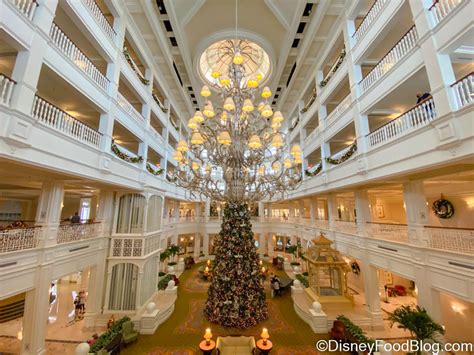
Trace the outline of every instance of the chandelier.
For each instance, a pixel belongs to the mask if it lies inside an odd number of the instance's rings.
[[[263,79],[260,73],[244,82],[246,60],[252,60],[252,54],[246,50],[247,40],[227,40],[227,46],[221,46],[222,55],[231,57],[227,73],[212,72],[213,84],[203,86],[200,95],[207,99],[202,111],[198,111],[187,121],[192,133],[188,141],[183,139],[178,142],[173,158],[179,163],[174,173],[174,183],[190,192],[191,197],[207,197],[213,200],[225,202],[252,202],[279,195],[283,198],[285,193],[298,187],[301,180],[302,151],[298,144],[293,145],[291,150],[287,150],[286,135],[281,129],[284,118],[280,111],[273,112],[269,102],[272,93],[268,87],[259,90],[259,84]],[[223,103],[221,108],[215,109],[211,99],[212,93],[211,88],[219,94]],[[257,105],[255,101],[259,92],[262,99]]]

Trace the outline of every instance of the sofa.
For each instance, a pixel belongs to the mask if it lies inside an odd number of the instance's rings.
[[[216,345],[217,354],[224,355],[242,355],[255,354],[256,345],[254,337],[236,336],[229,336],[225,337],[218,337]]]

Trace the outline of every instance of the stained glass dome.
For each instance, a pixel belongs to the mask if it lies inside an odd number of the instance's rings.
[[[270,73],[270,60],[268,55],[264,49],[257,44],[246,39],[221,40],[210,45],[202,54],[200,58],[199,67],[202,76],[206,82],[211,84],[216,81],[212,76],[212,72],[218,72],[223,76],[227,75],[229,65],[232,64],[232,59],[234,55],[234,48],[238,48],[244,59],[243,66],[245,70],[245,74],[242,82],[246,83],[248,79],[255,78],[259,73],[262,77],[260,84],[267,80]]]

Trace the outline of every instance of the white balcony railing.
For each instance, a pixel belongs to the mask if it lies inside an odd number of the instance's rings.
[[[97,4],[95,0],[82,0],[83,3],[90,12],[97,22],[98,24],[109,38],[113,41],[115,41],[116,33]]]
[[[38,5],[36,0],[9,0],[31,21],[33,17],[36,9]]]
[[[85,223],[83,224],[68,224],[60,225],[58,229],[57,240],[58,244],[76,241],[94,238],[100,236],[101,228],[101,223]]]
[[[344,232],[346,233],[357,234],[357,226],[355,222],[353,221],[347,221],[336,220],[334,223],[335,230],[338,231]]]
[[[369,147],[373,147],[404,135],[416,129],[428,124],[436,118],[436,114],[433,99],[428,99],[414,107],[400,116],[394,119],[367,135]]]
[[[347,109],[351,106],[352,103],[351,94],[348,94],[331,113],[327,116],[326,121],[329,122],[335,120],[345,113]]]
[[[141,257],[143,252],[144,238],[138,237],[113,237],[111,245],[111,251],[109,255],[113,257]]]
[[[451,251],[464,253],[469,254],[474,254],[474,230],[472,229],[443,228],[426,227],[424,228],[428,231],[429,241],[429,247],[431,248]]]
[[[50,37],[53,43],[82,71],[103,89],[107,91],[109,81],[90,60],[75,44],[55,23],[53,23],[50,32]]]
[[[305,139],[305,146],[309,144],[315,140],[321,132],[320,133],[320,128],[318,125]]]
[[[434,27],[443,19],[456,7],[463,1],[472,1],[470,0],[435,0],[429,10],[431,14],[432,21]]]
[[[464,77],[459,80],[453,84],[451,86],[454,92],[454,96],[456,100],[457,108],[459,109],[469,104],[474,101],[474,72],[471,73]]]
[[[159,142],[157,143],[164,146],[165,142],[164,139],[160,133],[158,133],[154,127],[150,125],[150,129],[149,131],[152,137],[156,139]]]
[[[415,25],[395,44],[395,45],[376,65],[359,83],[361,87],[362,91],[366,91],[370,87],[377,81],[386,73],[390,71],[394,65],[407,55],[416,45],[418,37]]]
[[[12,95],[13,89],[16,83],[15,81],[4,74],[0,74],[0,105],[4,105],[8,107],[10,104],[11,97]]]
[[[381,11],[385,4],[389,2],[389,0],[375,0],[373,4],[352,36],[358,41],[363,37],[370,27],[374,20]]]
[[[344,61],[346,54],[345,48],[343,48],[340,55],[339,56],[333,64],[332,66],[324,78],[319,84],[320,87],[323,87],[327,85],[327,84],[330,80],[335,74],[338,70]]]
[[[99,149],[102,134],[68,114],[62,110],[38,96],[35,96],[32,111],[32,116],[42,124],[52,128],[57,131],[61,132],[67,136]]]
[[[402,224],[398,224],[380,223],[371,222],[366,224],[367,232],[368,236],[377,239],[387,240],[392,241],[404,243],[408,243],[409,240],[408,235],[408,229],[407,225]]]
[[[26,228],[19,228],[0,230],[0,253],[4,253],[9,252],[27,249],[36,248],[38,244],[39,235],[41,228],[39,227],[30,227]]]
[[[118,92],[117,97],[117,102],[120,107],[137,121],[142,124],[144,122],[144,118],[130,103],[123,95]]]

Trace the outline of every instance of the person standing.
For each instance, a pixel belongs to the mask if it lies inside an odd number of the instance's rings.
[[[71,218],[71,223],[76,224],[80,223],[81,220],[79,215],[78,212],[75,212],[74,216],[72,217]]]

